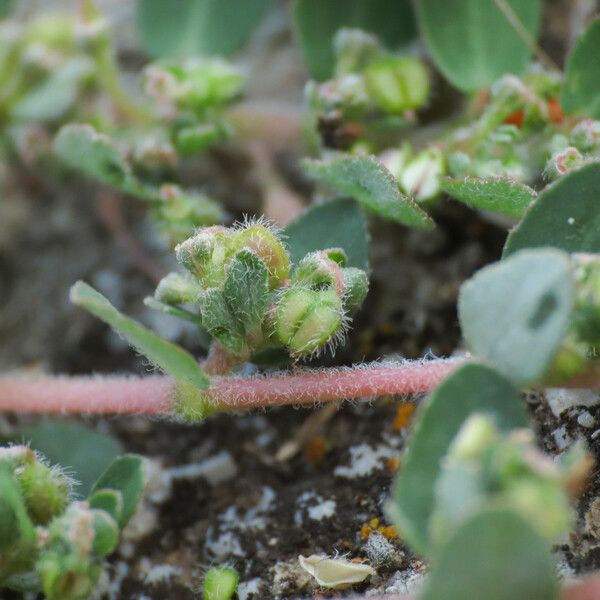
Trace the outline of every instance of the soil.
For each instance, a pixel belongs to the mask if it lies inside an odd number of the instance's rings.
[[[203,573],[212,564],[232,564],[240,573],[239,599],[342,596],[351,592],[324,592],[298,565],[298,555],[324,554],[366,560],[378,571],[367,583],[353,587],[351,591],[401,593],[415,589],[427,567],[407,550],[386,521],[384,508],[411,419],[402,398],[393,397],[343,404],[314,427],[302,449],[284,461],[277,455],[321,407],[216,416],[199,425],[191,426],[138,417],[80,418],[88,427],[115,436],[126,450],[147,456],[152,476],[144,505],[126,531],[118,552],[112,556],[99,593],[100,598],[151,600],[199,598]],[[141,302],[155,287],[102,219],[98,188],[79,180],[66,180],[16,165],[4,173],[5,192],[0,205],[0,371],[24,369],[63,373],[145,372],[145,364],[102,324],[68,304],[68,287],[80,277],[93,284],[123,310],[200,355],[202,350],[190,327],[150,312]],[[424,233],[371,219],[372,288],[346,345],[331,362],[344,364],[390,356],[409,358],[450,355],[462,349],[456,314],[456,296],[461,283],[478,268],[499,258],[506,231],[476,213],[444,198],[434,210],[437,229]],[[229,147],[213,152],[191,170],[209,192],[223,200],[232,219],[259,211],[260,196],[247,157]],[[542,396],[526,398],[542,444],[552,454],[574,439],[585,438],[596,457],[600,454],[599,406],[567,408],[558,418]],[[557,553],[565,576],[600,567],[600,549],[591,518],[584,519],[600,487],[600,474],[596,471],[581,503],[578,533]],[[138,203],[127,200],[117,204],[131,234],[154,262],[166,270],[174,267],[172,257]],[[10,437],[24,424],[45,419],[8,415],[0,418],[0,434]],[[550,40],[557,30],[549,23],[545,36]],[[296,172],[289,180],[305,185]],[[558,61],[562,53],[550,45]],[[281,163],[295,164],[293,155]]]

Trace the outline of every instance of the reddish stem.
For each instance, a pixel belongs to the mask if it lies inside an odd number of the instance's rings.
[[[342,369],[327,369],[271,376],[243,378],[213,378],[210,389],[202,393],[202,399],[224,408],[233,410],[294,404],[294,405],[396,394],[407,394],[429,391],[446,375],[465,361],[458,358],[401,364],[361,366]],[[176,383],[166,377],[45,377],[40,378],[8,377],[0,378],[0,410],[28,413],[130,413],[163,414],[171,412]]]
[[[174,383],[169,378],[152,376],[143,378],[131,377],[55,377],[45,376],[39,378],[12,377],[0,378],[0,411],[11,411],[25,413],[95,413],[99,414],[116,413],[135,413],[156,414],[168,412]]]

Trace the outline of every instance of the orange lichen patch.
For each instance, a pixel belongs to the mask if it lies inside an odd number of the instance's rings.
[[[547,103],[548,113],[548,117],[550,122],[559,124],[563,122],[565,117],[559,102],[557,99],[550,99]]]
[[[363,525],[360,530],[360,534],[362,539],[367,539],[371,534],[375,532],[379,533],[389,540],[394,539],[398,537],[398,533],[396,527],[392,525],[381,525],[380,520],[376,518]]]
[[[388,470],[392,472],[393,473],[397,471],[399,464],[399,458],[389,458],[386,462]]]
[[[510,125],[514,125],[519,128],[523,126],[524,120],[524,110],[517,110],[512,113],[505,118],[504,123]]]
[[[392,525],[388,526],[382,527],[380,527],[376,530],[380,533],[385,537],[390,540],[398,537],[398,533],[396,527]]]
[[[409,424],[415,408],[413,404],[405,402],[398,405],[392,426],[394,430],[398,431],[404,428]]]
[[[323,461],[328,449],[328,445],[325,439],[320,436],[315,436],[309,440],[304,448],[303,453],[305,459],[311,466],[319,466]]]

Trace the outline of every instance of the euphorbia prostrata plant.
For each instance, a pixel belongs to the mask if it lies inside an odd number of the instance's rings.
[[[100,293],[81,281],[73,286],[70,299],[106,322],[167,376],[140,378],[0,378],[0,409],[36,412],[158,413],[194,422],[220,411],[432,391],[422,405],[388,507],[404,541],[433,565],[422,597],[431,600],[472,597],[540,599],[557,597],[558,589],[549,550],[572,526],[571,501],[580,493],[591,463],[583,447],[572,448],[557,465],[536,449],[519,393],[550,385],[600,387],[600,220],[599,89],[584,56],[600,49],[600,21],[594,21],[571,53],[564,78],[548,64],[525,71],[537,29],[539,2],[480,2],[478,27],[488,26],[489,40],[470,21],[476,1],[422,0],[416,8],[419,22],[436,67],[462,91],[473,92],[492,85],[491,92],[473,98],[468,122],[415,152],[398,137],[426,101],[431,82],[421,58],[385,51],[373,37],[353,30],[338,34],[330,68],[314,75],[332,80],[309,87],[325,147],[334,145],[336,154],[304,163],[308,173],[351,199],[335,198],[309,208],[281,231],[259,219],[231,227],[216,225],[189,232],[200,223],[183,210],[159,209],[182,270],[164,277],[147,305],[195,324],[212,345],[204,363],[116,310]],[[368,291],[368,238],[364,210],[411,227],[432,228],[432,201],[443,191],[475,207],[521,219],[508,236],[502,261],[484,269],[461,287],[458,316],[470,354],[459,358],[372,364],[330,369],[304,369],[299,365],[341,342]],[[3,582],[15,588],[26,574],[51,598],[86,598],[99,573],[100,557],[112,550],[138,499],[118,498],[125,492],[102,481],[85,504],[67,504],[68,484],[26,449],[4,449],[5,454],[24,455],[50,481],[48,490],[30,492],[23,467],[9,462],[2,472],[3,528],[19,560]],[[160,62],[149,69],[147,87],[171,117],[165,132],[178,153],[196,153],[227,131],[220,108],[239,94],[239,77],[221,62]],[[87,125],[66,125],[53,144],[59,158],[105,184],[149,200],[169,191],[141,181],[111,138]],[[64,538],[78,545],[86,533],[88,545],[69,596],[65,591]],[[295,12],[306,56],[311,64],[310,17],[309,2],[297,1]],[[244,377],[242,366],[248,362],[294,364],[293,371]],[[447,23],[456,37],[471,40],[479,52],[459,53],[442,30]],[[40,520],[35,499],[43,491],[58,507]]]

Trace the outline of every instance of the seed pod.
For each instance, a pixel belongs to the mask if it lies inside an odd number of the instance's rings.
[[[259,257],[265,264],[269,272],[269,285],[271,290],[277,287],[288,277],[290,266],[288,254],[284,246],[276,234],[270,229],[264,225],[258,223],[250,225],[235,233],[235,237],[232,246],[232,253],[245,249],[249,250]]]
[[[156,299],[166,304],[176,305],[186,302],[192,302],[196,300],[200,291],[199,286],[190,279],[177,273],[170,273],[159,282],[154,295]]]
[[[418,59],[410,57],[391,57],[374,61],[365,69],[364,74],[368,89],[381,109],[390,114],[400,115],[409,110],[417,109],[425,103],[429,94],[430,86],[430,79],[428,71],[424,64]]]
[[[548,161],[545,168],[544,173],[548,178],[554,180],[564,175],[573,169],[580,167],[584,164],[584,158],[577,148],[570,146],[563,150],[555,153]]]
[[[314,290],[302,287],[294,287],[285,291],[276,305],[275,314],[275,332],[281,343],[288,347],[292,355],[308,354],[321,348],[329,343],[343,330],[344,322],[344,315],[342,302],[334,289]]]
[[[597,152],[600,148],[600,121],[589,119],[585,119],[576,125],[571,132],[570,137],[571,142],[580,152],[584,153]]]
[[[36,462],[30,463],[16,469],[15,475],[20,486],[28,513],[34,524],[39,525],[46,525],[50,520],[64,511],[69,501],[71,484],[69,480],[59,469],[50,467],[36,460]]]

